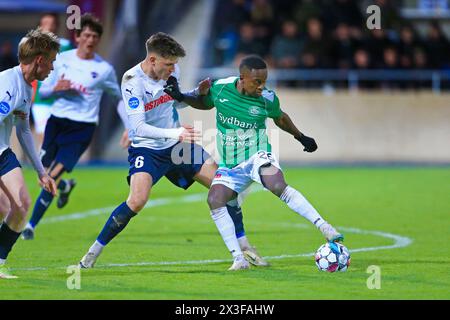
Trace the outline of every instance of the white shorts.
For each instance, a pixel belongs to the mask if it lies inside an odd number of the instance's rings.
[[[270,164],[281,170],[280,165],[276,157],[272,153],[264,151],[259,151],[249,159],[246,161],[233,168],[220,167],[217,171],[215,177],[212,182],[212,186],[217,184],[221,184],[225,186],[239,194],[243,193],[254,182],[262,184],[259,172],[262,166]]]
[[[34,121],[35,131],[35,132],[39,134],[43,134],[45,131],[46,124],[51,114],[51,106],[48,105],[34,104],[31,109]]]

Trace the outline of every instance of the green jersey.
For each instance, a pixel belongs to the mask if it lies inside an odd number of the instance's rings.
[[[271,152],[271,146],[268,140],[266,129],[266,122],[267,118],[279,118],[282,114],[278,98],[274,92],[269,90],[265,89],[260,97],[252,97],[241,94],[237,89],[238,76],[218,80],[213,83],[204,101],[209,106],[214,106],[216,109],[216,122],[218,131],[217,136],[217,146],[220,157],[220,166],[231,168],[249,159],[256,153],[261,150]]]

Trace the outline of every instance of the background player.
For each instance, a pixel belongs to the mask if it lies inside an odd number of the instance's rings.
[[[30,203],[30,197],[26,187],[20,165],[10,146],[10,139],[12,128],[15,124],[19,142],[31,161],[38,174],[40,185],[50,194],[56,194],[56,186],[54,180],[48,176],[36,152],[29,124],[29,117],[32,95],[32,88],[31,83],[35,80],[44,80],[49,74],[53,68],[53,63],[59,50],[59,43],[55,35],[37,30],[29,32],[21,41],[19,45],[19,66],[12,68],[0,73],[0,188],[3,192],[0,196],[2,203],[2,209],[9,212],[3,212],[4,219],[0,229],[0,278],[10,279],[16,277],[11,275],[5,264],[7,257],[18,238],[23,228]]]
[[[42,163],[52,177],[57,181],[59,190],[58,207],[63,208],[68,200],[69,195],[76,183],[72,180],[67,181],[60,179],[64,173],[71,172],[81,156],[90,144],[98,121],[100,101],[103,93],[106,92],[116,98],[118,102],[117,108],[119,113],[123,107],[120,89],[116,76],[114,68],[96,53],[103,30],[101,23],[90,14],[86,14],[81,17],[81,29],[75,31],[75,39],[78,45],[76,49],[64,52],[59,55],[55,63],[55,69],[47,80],[43,82],[40,92],[43,98],[56,98],[51,110],[51,116],[47,122],[41,154]],[[34,238],[34,230],[53,200],[54,195],[43,189],[36,201],[31,218],[22,235],[24,239],[29,240]]]
[[[147,51],[146,59],[125,73],[122,82],[122,92],[128,114],[130,133],[133,142],[129,150],[130,169],[128,178],[130,186],[129,198],[114,210],[97,239],[80,262],[82,268],[92,268],[105,246],[122,231],[133,217],[143,209],[148,200],[152,188],[164,175],[177,186],[186,189],[196,181],[209,188],[217,168],[216,165],[202,147],[193,143],[201,135],[190,126],[181,126],[176,108],[185,107],[185,103],[179,103],[169,96],[164,90],[169,78],[176,83],[179,73],[177,62],[180,58],[185,56],[185,51],[181,45],[168,35],[163,33],[157,33],[150,37],[146,43]],[[226,204],[229,209],[230,214],[236,217],[238,227],[236,231],[233,221],[229,216],[222,218],[227,220],[233,233],[240,230],[243,234],[242,214],[236,201]],[[262,259],[250,245],[245,237],[241,237],[239,242],[248,259],[257,265],[266,266],[267,262]],[[186,97],[185,102],[194,105],[198,104],[198,99]],[[174,157],[179,155],[183,161],[179,164]]]
[[[231,77],[215,81],[204,100],[205,105],[202,109],[216,107],[218,135],[218,149],[221,160],[220,166],[214,179],[208,195],[208,204],[211,210],[212,217],[216,221],[221,217],[229,215],[225,203],[248,188],[253,181],[260,183],[287,204],[290,208],[310,221],[322,232],[328,241],[340,241],[344,238],[331,225],[326,222],[303,196],[300,192],[287,185],[279,164],[271,149],[266,132],[266,119],[271,117],[279,128],[293,135],[304,147],[304,151],[313,152],[318,148],[313,139],[302,134],[293,123],[289,116],[280,109],[279,99],[274,92],[265,88],[268,73],[266,64],[259,56],[248,56],[242,60],[239,69],[241,77]],[[229,250],[235,258],[230,270],[246,269],[250,266],[244,258],[229,220],[223,220],[223,224],[216,224]]]
[[[33,103],[31,110],[34,122],[34,130],[36,135],[38,147],[40,148],[42,144],[46,124],[49,117],[50,117],[51,111],[50,109],[55,99],[46,99],[42,98],[39,92],[39,90],[42,82],[36,81],[33,82],[34,95],[33,99]],[[50,32],[56,35],[59,25],[59,19],[57,14],[53,13],[46,13],[42,15],[39,21],[39,26],[38,26],[41,30]],[[60,44],[60,52],[64,52],[73,48],[69,40],[64,38],[58,37]]]

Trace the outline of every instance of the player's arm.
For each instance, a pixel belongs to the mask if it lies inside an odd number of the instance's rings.
[[[126,110],[125,105],[122,99],[120,99],[117,103],[116,110],[121,120],[124,127],[128,130],[130,127]]]
[[[80,95],[79,91],[73,88],[73,84],[69,79],[65,79],[65,75],[63,75],[57,79],[54,76],[53,79],[46,79],[39,89],[39,93],[43,99],[59,98],[70,95]],[[48,80],[47,84],[44,82]]]
[[[109,95],[114,98],[117,102],[116,106],[116,110],[125,128],[129,130],[129,126],[127,114],[122,94],[116,75],[115,71],[112,66],[108,74],[102,83],[102,89]]]
[[[170,139],[179,141],[194,142],[201,138],[201,133],[197,131],[191,126],[185,125],[180,128],[161,128],[150,125],[145,122],[145,114],[141,113],[130,115],[128,117],[130,125],[131,130],[130,131],[133,136],[136,136],[153,139]]]
[[[280,116],[278,118],[274,118],[274,122],[278,127],[284,131],[289,133],[304,146],[304,151],[309,152],[313,152],[317,150],[317,145],[314,139],[306,136],[301,132],[298,129],[292,121],[289,115],[282,111]]]
[[[185,94],[186,96],[186,100],[185,102],[191,106],[196,109],[203,110],[210,110],[214,108],[214,106],[215,105],[206,103],[206,96],[208,95],[211,85],[212,81],[208,78],[199,82],[198,87],[193,90]]]
[[[9,116],[14,110],[14,106],[16,105],[17,95],[16,88],[15,90],[11,80],[6,77],[1,76],[0,79],[0,123]]]
[[[125,128],[123,132],[119,143],[121,147],[125,149],[129,147],[132,141],[129,135],[129,131],[130,127],[127,114],[126,109],[124,102],[122,98],[122,94],[116,76],[115,69],[111,66],[109,72],[106,77],[102,82],[102,88],[107,94],[111,96],[117,101],[116,106],[116,110],[118,115],[121,120],[124,127]]]
[[[65,78],[65,74],[59,74],[58,71],[60,67],[60,63],[58,57],[54,64],[54,69],[49,75],[41,84],[39,91],[40,96],[44,99],[55,98],[59,98],[68,94],[78,94],[78,92],[72,88],[72,82]]]
[[[19,141],[25,153],[31,161],[34,168],[38,174],[39,180],[40,185],[47,191],[56,196],[56,185],[53,179],[46,173],[41,161],[38,155],[35,150],[36,150],[29,123],[29,114],[19,111],[15,111],[16,123],[16,133]]]
[[[118,101],[116,109],[119,116],[122,122],[122,123],[125,128],[120,139],[119,143],[122,148],[126,149],[130,146],[132,141],[132,137],[129,135],[129,131],[130,127],[127,114],[126,112],[125,105],[121,97],[119,101]]]
[[[200,82],[198,87],[188,92],[184,93],[181,92],[177,80],[174,76],[170,76],[164,88],[164,92],[165,92],[173,98],[179,102],[182,102],[193,107],[193,108],[201,110],[209,110],[213,108],[213,106],[210,106],[205,103],[204,98],[207,94],[209,90],[211,83],[210,79],[206,79]]]
[[[125,74],[125,80],[122,84],[122,94],[126,107],[126,112],[128,116],[129,130],[130,135],[134,137],[136,136],[145,138],[156,139],[171,139],[181,141],[193,142],[199,139],[201,136],[199,132],[195,130],[190,126],[184,126],[180,128],[161,128],[150,125],[146,123],[145,110],[142,89],[139,81],[132,78],[129,80]]]

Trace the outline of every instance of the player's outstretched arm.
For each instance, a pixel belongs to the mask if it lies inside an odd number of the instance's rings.
[[[274,123],[281,129],[293,135],[295,139],[299,141],[304,147],[304,151],[308,152],[312,152],[316,151],[318,147],[314,139],[310,137],[306,136],[301,132],[298,129],[292,121],[290,117],[284,111],[279,118],[274,119]]]
[[[39,184],[47,191],[55,195],[57,190],[55,182],[46,172],[36,152],[34,141],[32,135],[29,124],[29,118],[27,114],[19,112],[20,113],[15,113],[16,119],[16,131],[18,139],[25,153],[31,161],[33,166],[38,174],[39,180]]]
[[[183,126],[180,128],[160,128],[150,125],[145,122],[145,115],[141,113],[136,114],[128,115],[131,131],[133,135],[146,138],[159,139],[163,138],[177,140],[177,141],[194,142],[201,138],[201,133],[193,128],[192,126]]]
[[[181,93],[176,77],[170,76],[164,88],[164,92],[165,92],[173,98],[179,102],[183,102],[191,106],[196,109],[203,110],[209,110],[214,107],[208,106],[204,103],[203,97],[207,94],[210,87],[211,83],[210,79],[206,79],[200,82],[198,87],[195,89],[186,93]]]

